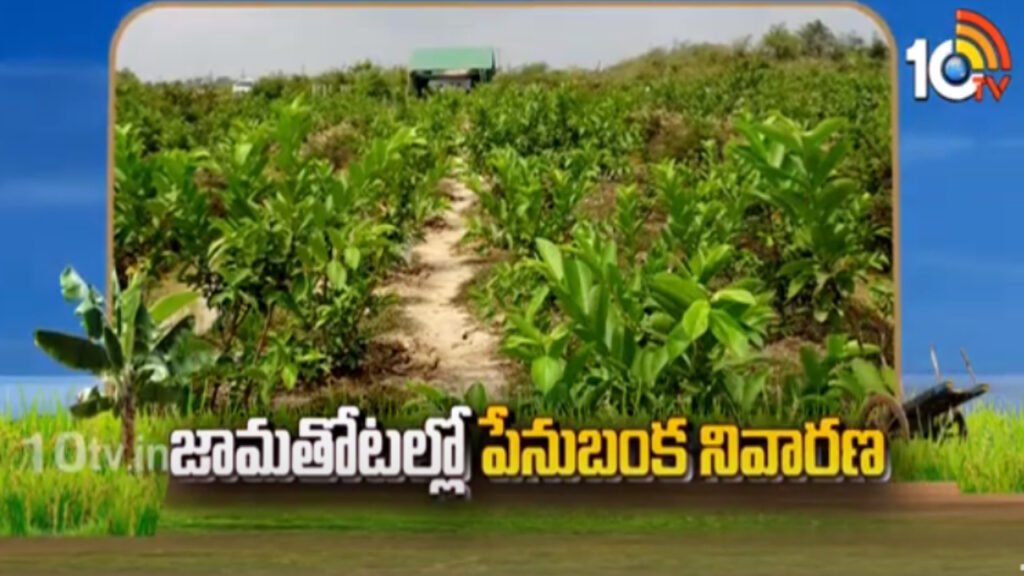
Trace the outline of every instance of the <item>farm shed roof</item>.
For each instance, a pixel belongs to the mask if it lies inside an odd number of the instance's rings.
[[[432,48],[415,50],[412,54],[409,67],[410,71],[448,70],[459,69],[492,69],[495,65],[494,52],[491,48],[481,47],[474,48]]]

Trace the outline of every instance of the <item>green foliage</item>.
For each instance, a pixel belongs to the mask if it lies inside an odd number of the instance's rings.
[[[639,139],[638,127],[630,125],[629,114],[632,104],[628,92],[590,91],[568,84],[561,84],[550,88],[538,85],[491,84],[478,90],[469,106],[468,115],[474,129],[465,135],[465,147],[472,167],[486,169],[492,150],[510,147],[521,155],[528,156],[556,153],[589,158],[589,164],[607,174],[621,174],[626,170],[625,155],[634,149]]]
[[[661,50],[597,71],[511,70],[468,94],[444,93],[408,99],[403,70],[382,70],[366,64],[314,77],[276,77],[260,80],[252,93],[238,98],[220,84],[143,84],[125,74],[119,84],[115,229],[119,274],[144,266],[198,290],[216,318],[202,337],[215,364],[191,379],[215,398],[223,392],[243,403],[359,372],[387,301],[378,296],[383,281],[406,264],[410,248],[446,205],[438,181],[447,176],[464,180],[476,195],[465,240],[494,261],[466,292],[483,319],[504,324],[505,351],[520,361],[529,401],[546,410],[632,415],[676,408],[738,418],[763,415],[799,418],[802,412],[853,407],[888,376],[877,366],[891,364],[891,181],[889,73],[875,48],[812,23],[795,32],[775,28],[759,46],[682,46]],[[790,378],[779,373],[769,348],[787,338],[809,348],[828,348],[829,334],[854,334],[873,354],[824,361],[828,378],[809,368]],[[419,396],[437,408],[453,399],[418,387]]]
[[[801,43],[801,38],[787,30],[784,25],[774,25],[762,39],[762,49],[768,54],[774,58],[781,60],[790,60],[799,56],[802,48]]]
[[[889,223],[874,216],[890,191],[876,170],[887,163],[888,145],[869,147],[863,126],[888,130],[883,88],[869,64],[854,64],[849,77],[826,66],[801,64],[768,72],[763,61],[735,60],[722,65],[726,73],[685,82],[671,76],[642,85],[606,84],[581,76],[550,74],[520,86],[510,81],[479,93],[472,128],[466,141],[471,160],[482,174],[474,187],[481,204],[468,238],[505,257],[472,292],[476,308],[489,318],[505,318],[505,350],[521,361],[537,402],[546,409],[646,413],[670,406],[740,418],[763,413],[796,420],[812,413],[854,409],[891,379],[879,333],[863,334],[862,287],[872,296],[865,313],[884,325],[892,299],[886,243]],[[866,339],[860,356],[825,359],[827,378],[810,368],[792,377],[773,377],[774,365],[762,350],[784,336],[835,346],[844,331]],[[790,56],[832,57],[846,48],[825,28],[810,25],[791,37],[796,51]],[[617,171],[589,149],[591,138],[620,157],[651,157],[637,169]],[[660,161],[644,150],[646,140],[691,138],[690,148]],[[594,136],[578,129],[586,114],[620,130],[621,141]],[[596,186],[561,188],[558,178],[569,165],[594,178]],[[834,99],[811,86],[848,83],[851,88]],[[675,114],[675,132],[651,120]],[[632,94],[633,110],[617,107],[622,93]],[[526,290],[527,278],[544,277],[539,290]],[[611,200],[593,198],[601,187],[615,190]],[[764,101],[786,103],[782,114],[763,105]],[[613,204],[596,216],[580,208]],[[728,127],[738,138],[716,132],[714,126]],[[854,106],[856,90],[868,95]]]
[[[178,314],[195,299],[196,295],[188,292],[168,295],[149,306],[145,302],[143,274],[135,273],[127,289],[122,292],[115,276],[113,280],[114,291],[110,316],[105,315],[103,298],[95,287],[88,284],[69,266],[61,275],[61,290],[66,301],[78,303],[75,314],[80,317],[85,334],[83,337],[47,330],[36,330],[35,344],[55,360],[71,369],[89,372],[102,378],[109,389],[94,388],[80,398],[80,402],[71,409],[72,414],[81,417],[89,417],[106,410],[116,409],[120,416],[123,428],[122,440],[125,457],[131,461],[135,438],[134,422],[137,402],[141,400],[143,406],[181,401],[186,390],[179,379],[187,374],[188,366],[175,355],[182,343],[191,335],[192,316]]]
[[[762,123],[740,122],[737,126],[746,139],[732,149],[752,165],[761,178],[753,193],[779,211],[786,219],[776,234],[784,239],[783,262],[777,273],[788,280],[785,295],[786,301],[810,292],[810,308],[816,322],[830,322],[836,327],[858,285],[867,281],[869,272],[883,271],[888,262],[886,255],[870,250],[870,240],[875,233],[865,215],[871,196],[860,189],[855,180],[838,176],[838,169],[848,153],[850,140],[836,134],[843,124],[841,120],[829,118],[807,132],[791,121],[780,117]]]
[[[787,387],[790,396],[789,400],[794,410],[815,415],[826,415],[841,403],[846,402],[858,410],[871,394],[896,395],[897,389],[894,373],[890,367],[880,368],[870,361],[880,353],[877,346],[862,344],[840,334],[833,334],[826,339],[823,354],[806,345],[800,351],[800,362],[802,370],[800,377],[791,377]]]
[[[427,414],[446,415],[454,406],[461,405],[469,406],[476,414],[481,415],[485,412],[489,401],[486,389],[482,383],[476,381],[462,394],[450,392],[429,384],[413,382],[408,384],[408,389],[414,396],[403,405],[405,411],[417,412],[423,408]]]
[[[470,224],[470,239],[480,239],[493,248],[521,254],[530,250],[534,239],[538,237],[562,238],[567,235],[575,219],[575,209],[593,184],[593,176],[588,166],[572,171],[572,166],[565,170],[545,157],[523,157],[512,148],[498,148],[489,155],[489,173],[493,174],[494,182],[488,187],[478,180],[473,183],[473,191],[477,194],[484,217],[475,219]]]
[[[368,337],[366,326],[386,303],[374,290],[383,278],[403,262],[408,245],[416,240],[424,223],[442,208],[445,201],[436,191],[439,180],[451,170],[447,155],[450,140],[425,138],[447,128],[427,123],[421,131],[411,125],[396,129],[388,116],[374,118],[361,139],[360,153],[339,172],[336,166],[308,151],[321,113],[301,97],[278,99],[295,93],[288,83],[256,97],[272,99],[268,113],[204,138],[210,149],[162,149],[147,153],[134,126],[119,126],[117,145],[118,173],[115,218],[119,272],[147,264],[163,276],[172,275],[199,291],[218,319],[204,340],[216,348],[215,366],[197,379],[216,395],[224,382],[246,402],[254,396],[266,401],[275,391],[358,368]]]
[[[771,311],[760,297],[748,290],[755,284],[743,279],[717,289],[709,288],[727,255],[727,250],[696,258],[675,272],[643,270],[636,274],[623,275],[615,243],[580,227],[575,242],[564,250],[545,239],[537,239],[538,265],[547,280],[524,313],[510,315],[511,332],[506,344],[510,352],[530,363],[533,386],[547,401],[591,408],[608,403],[624,413],[654,408],[666,398],[683,396],[710,407],[725,390],[723,376],[749,360],[749,345],[760,342]],[[537,315],[550,291],[562,322],[546,332],[538,326]]]
[[[183,292],[165,296],[148,307],[144,305],[144,282],[142,274],[136,274],[126,290],[120,291],[115,278],[112,316],[108,317],[104,311],[104,300],[96,288],[86,283],[70,266],[61,274],[61,289],[65,300],[78,303],[75,313],[81,320],[85,337],[47,330],[36,330],[35,344],[53,358],[68,368],[92,373],[112,385],[112,396],[97,388],[92,390],[82,403],[72,407],[72,413],[78,416],[93,416],[100,411],[118,406],[124,411],[129,400],[124,395],[139,394],[145,398],[166,397],[156,390],[162,386],[180,384],[176,379],[187,371],[174,369],[183,366],[175,363],[175,354],[191,335],[192,317],[179,313],[197,297],[195,293]]]

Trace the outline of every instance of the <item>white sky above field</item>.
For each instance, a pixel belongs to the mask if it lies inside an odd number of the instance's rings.
[[[545,61],[550,67],[592,67],[611,64],[658,47],[670,47],[675,43],[728,43],[749,35],[756,40],[774,24],[783,22],[791,29],[818,18],[839,34],[853,32],[868,40],[883,33],[869,15],[849,7],[823,8],[780,7],[772,8],[728,7],[481,7],[412,8],[408,7],[214,7],[210,8],[158,7],[142,13],[125,26],[115,55],[118,69],[128,68],[145,80],[168,80],[213,75],[254,77],[276,72],[315,73],[367,60],[386,66],[405,64],[413,48],[437,46],[492,46],[497,49],[500,67]]]

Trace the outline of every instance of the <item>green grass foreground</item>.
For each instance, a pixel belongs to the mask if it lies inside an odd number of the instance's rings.
[[[61,409],[55,414],[41,414],[32,406],[18,419],[0,415],[0,453],[6,456],[0,460],[0,536],[28,536],[52,534],[149,536],[156,533],[166,491],[166,478],[158,474],[133,474],[116,464],[116,450],[120,445],[120,422],[109,414],[90,420],[76,420]],[[139,418],[140,444],[152,441],[165,443],[172,423],[168,420]],[[143,455],[158,455],[153,450],[143,451]]]
[[[445,531],[473,530],[485,525],[506,532],[605,530],[615,532],[658,529],[781,528],[793,520],[771,516],[744,516],[675,514],[644,511],[633,514],[587,512],[584,520],[574,512],[490,515],[462,509],[394,511],[390,512],[353,510],[345,513],[301,511],[265,513],[259,510],[246,513],[164,509],[166,478],[158,473],[133,474],[113,462],[120,439],[120,421],[108,414],[89,420],[75,420],[64,413],[44,414],[30,408],[18,419],[0,415],[0,452],[8,456],[0,460],[0,536],[27,536],[53,534],[150,536],[160,531],[282,530]],[[968,414],[969,439],[938,444],[919,440],[893,447],[893,481],[955,481],[964,492],[996,494],[1024,493],[1024,466],[1019,457],[1019,446],[1024,434],[1024,412],[1003,412],[982,405]],[[159,466],[163,456],[157,447],[173,428],[185,424],[183,418],[146,416],[138,419],[138,456],[148,467]],[[79,471],[61,471],[58,461],[74,466],[83,445],[76,445],[78,436],[84,443],[84,460]]]
[[[1021,448],[1024,444],[1024,411],[1000,411],[985,403],[974,407],[967,416],[968,437],[965,441],[951,440],[941,443],[918,440],[906,444],[893,446],[893,479],[901,481],[954,481],[964,493],[993,494],[1007,494],[1024,493],[1024,459],[1021,455]]]
[[[439,505],[435,506],[416,506],[402,509],[365,506],[351,508],[302,506],[285,508],[278,506],[263,507],[187,508],[167,510],[161,521],[161,530],[171,533],[193,533],[311,531],[376,533],[469,534],[615,534],[740,532],[744,531],[769,532],[815,529],[838,524],[823,516],[810,517],[806,514],[735,512],[726,513],[694,512],[682,513],[662,510],[528,509],[505,507],[494,509]],[[843,517],[846,527],[856,529],[870,524],[873,519]]]

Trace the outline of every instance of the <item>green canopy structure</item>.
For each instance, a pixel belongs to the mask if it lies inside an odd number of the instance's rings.
[[[415,50],[410,57],[409,67],[410,81],[417,94],[423,94],[424,90],[448,87],[455,87],[468,90],[480,83],[489,81],[494,77],[496,70],[496,61],[494,49],[487,47],[450,47],[448,48],[427,48]]]

